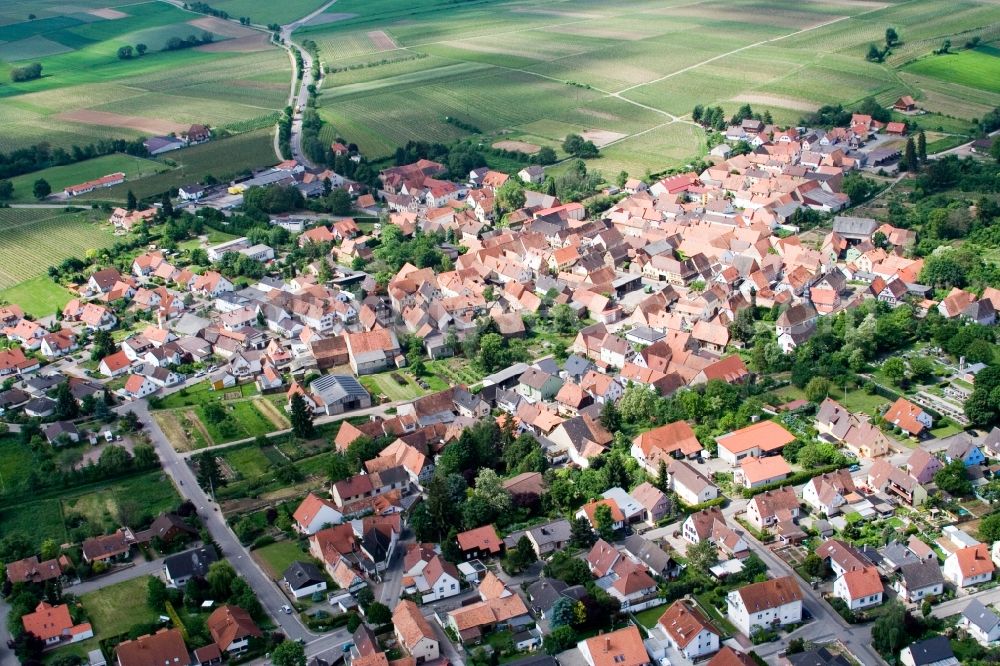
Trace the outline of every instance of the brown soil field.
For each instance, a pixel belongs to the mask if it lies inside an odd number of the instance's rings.
[[[540,150],[540,146],[526,142],[513,140],[504,140],[493,143],[492,147],[497,149],[528,154],[537,154]]]
[[[124,127],[154,134],[168,134],[172,132],[179,133],[187,130],[189,126],[171,121],[137,116],[130,116],[107,112],[80,109],[57,114],[56,119],[95,125],[113,127]]]

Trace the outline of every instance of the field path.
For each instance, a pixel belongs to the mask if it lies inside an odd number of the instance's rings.
[[[290,428],[290,422],[275,406],[275,405],[265,398],[253,399],[254,406],[266,417],[271,421],[272,425],[280,429]]]

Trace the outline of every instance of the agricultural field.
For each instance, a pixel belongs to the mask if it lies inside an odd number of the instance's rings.
[[[113,245],[114,237],[106,223],[106,218],[97,211],[67,212],[57,209],[23,209],[8,208],[0,210],[0,289],[6,289],[44,275],[49,267],[69,257],[85,257],[89,251]],[[52,315],[52,305],[58,305],[65,291],[53,285],[54,289],[44,286],[39,282],[16,292],[0,292],[0,296],[23,307],[29,311],[41,310],[44,315]],[[37,302],[31,298],[35,293],[45,299]]]
[[[112,138],[132,139],[180,131],[195,123],[239,131],[274,123],[274,113],[284,107],[288,96],[290,65],[285,52],[269,44],[267,34],[234,23],[190,12],[164,2],[146,2],[93,8],[87,3],[77,3],[79,11],[68,12],[67,5],[43,4],[50,16],[27,22],[27,16],[39,3],[19,0],[0,10],[0,18],[24,17],[20,21],[0,25],[0,72],[21,64],[37,62],[43,66],[42,78],[15,84],[4,74],[0,92],[0,152],[36,144],[41,136],[54,148],[69,148]],[[187,39],[192,36],[212,41],[195,47],[167,50],[167,43],[174,38]],[[120,60],[119,47],[145,44],[145,55]]]
[[[619,4],[604,0],[587,0],[568,6],[490,0],[456,6],[443,0],[422,0],[402,6],[387,1],[340,0],[296,33],[297,38],[315,40],[331,73],[325,80],[320,114],[329,124],[322,137],[344,136],[374,158],[388,155],[409,139],[447,142],[469,134],[445,118],[455,118],[481,129],[486,144],[503,138],[557,146],[568,132],[597,131],[616,139],[590,166],[605,173],[657,171],[705,153],[703,133],[686,119],[695,104],[721,105],[728,113],[745,103],[770,112],[777,122],[791,124],[825,103],[852,104],[870,95],[887,105],[903,94],[913,95],[930,113],[927,128],[961,124],[960,135],[968,132],[969,121],[1000,102],[997,50],[987,44],[1000,38],[1000,6],[975,2],[831,0],[803,4],[785,0],[735,0],[724,5],[664,0],[640,0],[623,13]],[[863,59],[869,43],[880,43],[891,25],[902,38],[885,63],[869,63]],[[917,60],[950,38],[956,48],[978,35],[985,45],[974,51]],[[972,74],[964,81],[949,75],[956,67]],[[940,61],[941,72],[922,69]]]
[[[913,62],[903,69],[908,72],[938,79],[948,82],[1000,94],[1000,49],[993,47],[980,47],[975,49],[942,55],[930,55]]]
[[[260,129],[253,131],[168,153],[158,157],[154,162],[167,168],[158,172],[143,172],[143,176],[119,185],[79,196],[80,201],[105,201],[124,202],[130,189],[139,199],[150,197],[171,189],[203,180],[208,174],[224,182],[241,173],[272,165],[277,162],[273,146],[274,131],[270,129]]]
[[[327,0],[284,0],[280,2],[262,2],[258,0],[216,0],[210,3],[212,7],[228,12],[232,16],[238,17],[245,16],[250,18],[253,23],[265,25],[273,23],[285,24],[305,16],[314,11],[324,4]]]
[[[256,386],[251,383],[214,392],[206,381],[171,394],[155,404],[154,416],[168,438],[177,450],[186,451],[266,434],[291,426],[286,415],[265,398],[259,396]],[[214,420],[206,408],[213,409],[215,405],[221,406],[227,417],[221,420]]]

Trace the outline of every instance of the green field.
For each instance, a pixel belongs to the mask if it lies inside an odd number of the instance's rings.
[[[1000,94],[1000,49],[988,46],[939,56],[931,55],[907,65],[904,69],[909,72],[939,79],[948,82]]]
[[[102,226],[97,223],[107,219],[97,211],[66,213],[59,209],[8,209],[0,209],[0,289],[6,289],[45,274],[48,268],[70,257],[85,257],[89,251],[111,246],[115,239],[107,224]],[[28,311],[50,315],[62,299],[64,290],[45,285],[40,281],[14,292],[0,292],[0,296],[23,307]],[[33,301],[37,295],[44,300]]]
[[[266,25],[273,23],[285,24],[307,15],[322,6],[326,0],[284,0],[278,3],[261,2],[261,0],[216,0],[210,5],[217,9],[223,10],[236,17],[247,16],[255,23]]]
[[[420,387],[408,373],[396,371],[362,376],[360,380],[363,386],[373,395],[383,394],[392,401],[411,400],[426,394],[425,390]],[[394,374],[403,378],[405,383],[400,384],[391,376]]]
[[[50,279],[45,275],[40,275],[20,283],[15,286],[0,290],[0,300],[21,305],[24,311],[37,317],[49,316],[54,313],[57,309],[61,310],[72,297],[70,292]]]
[[[279,580],[289,565],[296,561],[311,561],[311,556],[300,547],[298,541],[284,540],[254,550],[253,554],[262,562],[272,579]]]
[[[971,76],[991,83],[976,90],[915,71],[893,69],[929,52],[950,36],[956,45],[976,35],[986,43],[1000,38],[1000,7],[966,0],[952,3],[917,0],[883,3],[873,1],[796,3],[789,0],[736,0],[722,4],[684,2],[680,0],[639,0],[622,13],[620,4],[604,0],[552,5],[494,0],[456,5],[445,0],[421,0],[403,5],[385,0],[338,0],[323,17],[295,33],[318,42],[325,63],[336,70],[325,79],[320,114],[328,122],[323,139],[340,135],[359,144],[372,158],[390,154],[409,139],[448,142],[468,134],[445,119],[454,117],[482,129],[484,143],[502,135],[552,146],[570,132],[603,131],[603,140],[613,142],[591,166],[605,173],[656,171],[705,153],[702,133],[684,118],[696,104],[719,104],[729,113],[743,103],[771,112],[777,122],[791,124],[824,103],[852,104],[869,95],[888,105],[901,94],[914,94],[929,111],[963,118],[965,134],[969,120],[1000,102],[992,63]],[[903,40],[885,65],[864,61],[868,43],[880,42],[888,26],[895,27]],[[992,48],[984,47],[972,55],[991,59]],[[931,117],[929,127],[945,124]]]
[[[60,193],[64,188],[118,172],[126,173],[126,186],[134,179],[168,170],[168,166],[160,162],[121,154],[115,154],[100,157],[70,165],[54,167],[11,179],[14,189],[13,203],[34,203],[35,199],[32,192],[33,183],[39,179],[45,179],[50,185],[54,193]]]
[[[148,606],[146,602],[149,577],[141,577],[105,587],[97,591],[82,595],[80,599],[96,634],[102,638],[110,638],[125,633],[136,624],[156,622],[159,614]]]
[[[17,7],[16,15],[0,8],[0,17],[22,17],[22,22],[0,25],[0,71],[23,62],[40,62],[44,75],[38,80],[0,85],[0,151],[8,151],[44,140],[54,148],[70,148],[113,138],[133,139],[182,130],[195,123],[239,131],[274,123],[274,114],[286,104],[290,75],[288,58],[282,50],[268,45],[266,35],[241,25],[185,11],[164,2],[141,2],[116,6],[102,3],[98,14],[75,11],[72,5],[44,5],[53,15],[33,21],[25,20],[37,3],[21,0],[3,4]],[[211,45],[165,51],[169,39],[211,35]],[[149,48],[144,56],[123,60],[117,54],[119,47],[143,43]],[[110,115],[99,117],[85,113],[94,111]]]
[[[49,537],[60,543],[81,541],[88,536],[109,532],[122,524],[137,525],[177,506],[180,500],[171,481],[160,472],[149,472],[138,476],[79,489],[69,489],[63,494],[50,490],[45,491],[45,498],[3,506],[0,510],[0,534],[20,533],[37,545]],[[11,483],[6,478],[6,468],[22,469],[27,461],[3,451],[7,446],[5,442],[0,452],[0,464],[4,469],[6,483]],[[22,484],[9,490],[23,493],[27,490]]]

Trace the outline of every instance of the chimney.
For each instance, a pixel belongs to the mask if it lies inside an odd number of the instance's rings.
[[[610,641],[610,637],[606,636],[605,639],[605,652],[609,651],[611,646]]]

